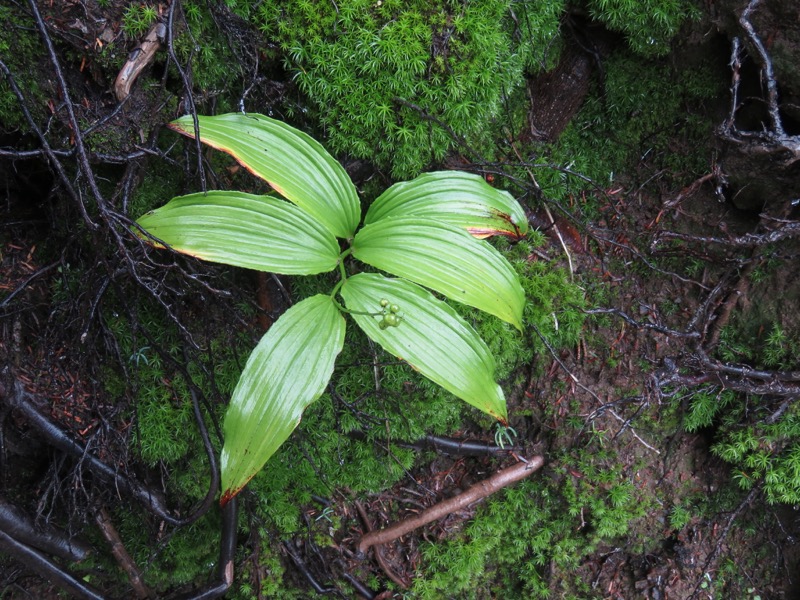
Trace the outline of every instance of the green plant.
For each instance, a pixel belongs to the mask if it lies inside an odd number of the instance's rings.
[[[125,10],[122,21],[122,28],[125,34],[130,38],[134,39],[138,38],[148,31],[148,30],[155,22],[158,17],[158,13],[155,7],[148,4],[131,4]]]
[[[494,189],[479,177],[459,172],[430,173],[389,188],[369,207],[359,232],[360,208],[355,188],[342,167],[312,138],[280,122],[258,115],[231,114],[199,118],[200,140],[233,156],[250,171],[266,181],[287,200],[238,192],[213,191],[174,198],[168,204],[141,217],[137,223],[150,241],[205,260],[291,275],[308,275],[336,270],[340,278],[329,294],[316,294],[294,305],[273,325],[249,357],[225,416],[225,444],[222,451],[222,504],[237,494],[285,441],[297,425],[304,409],[324,392],[344,342],[346,313],[376,343],[461,399],[507,424],[504,393],[495,380],[495,362],[486,344],[463,318],[422,286],[497,317],[521,329],[525,295],[515,270],[497,250],[479,238],[500,234],[520,238],[528,228],[522,207],[508,194]],[[347,273],[351,257],[400,277],[391,279],[375,272]],[[189,115],[170,124],[174,130],[194,138],[193,120]]]
[[[669,522],[671,527],[676,530],[682,529],[692,520],[692,512],[684,506],[677,504],[671,510],[669,516]]]

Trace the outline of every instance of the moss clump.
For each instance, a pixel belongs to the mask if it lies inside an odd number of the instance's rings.
[[[467,3],[442,0],[402,2],[398,0],[346,0],[336,3],[295,0],[280,3],[273,0],[259,5],[257,12],[262,32],[277,40],[300,88],[316,109],[316,116],[328,135],[327,145],[335,151],[373,160],[399,178],[411,178],[432,161],[440,161],[456,143],[452,136],[479,141],[500,112],[503,98],[522,83],[525,64],[545,63],[549,43],[557,36],[562,0],[520,2],[483,0]]]
[[[800,411],[794,403],[782,409],[780,403],[769,397],[739,394],[729,390],[722,391],[710,388],[693,394],[683,425],[687,431],[696,431],[702,428],[714,427],[716,431],[712,452],[732,465],[732,478],[741,489],[748,490],[758,483],[762,483],[768,503],[800,504]],[[749,364],[755,368],[797,370],[800,340],[786,334],[779,325],[773,324],[761,338],[749,336],[731,327],[723,329],[718,350],[720,357],[728,363]]]
[[[520,335],[511,325],[474,309],[460,308],[461,313],[476,329],[481,337],[487,344],[496,360],[498,379],[505,380],[509,388],[520,382],[515,380],[520,368],[530,363],[535,354],[547,353],[548,349],[536,331],[540,333],[551,347],[559,349],[574,347],[579,340],[585,318],[583,311],[585,304],[584,294],[580,287],[571,282],[567,271],[540,259],[531,252],[533,248],[543,243],[543,237],[538,231],[532,231],[527,239],[512,245],[504,239],[494,240],[495,244],[511,262],[518,274],[527,300],[523,315],[523,327],[526,335]]]
[[[635,165],[649,176],[654,172],[661,170],[669,182],[684,182],[705,172],[708,163],[707,142],[712,133],[713,123],[706,115],[704,107],[718,98],[726,83],[715,71],[712,60],[704,60],[691,69],[676,70],[664,61],[633,56],[629,53],[616,52],[605,63],[605,79],[602,86],[592,95],[555,144],[537,149],[551,163],[564,166],[591,179],[599,186],[613,185],[618,173],[632,175],[631,166]],[[568,180],[563,172],[550,169],[537,171],[537,178],[547,197],[560,201],[568,201],[572,195],[593,188],[584,181],[573,178]],[[675,144],[680,144],[681,151],[675,151]],[[665,78],[670,79],[670,85],[664,85]]]
[[[687,0],[587,0],[586,5],[592,17],[602,22],[611,30],[624,33],[633,52],[646,56],[660,56],[668,53],[670,40],[675,36],[683,22],[689,19],[697,19],[700,13],[695,4]]]
[[[14,78],[17,86],[23,93],[26,99],[26,107],[38,123],[43,119],[47,103],[46,93],[41,90],[39,83],[40,79],[38,70],[34,67],[44,55],[44,50],[36,33],[31,27],[29,19],[25,14],[11,6],[0,6],[0,21],[6,25],[0,29],[0,56]],[[20,107],[18,99],[12,90],[5,76],[0,76],[0,133],[7,133],[19,130],[28,131],[29,126]]]

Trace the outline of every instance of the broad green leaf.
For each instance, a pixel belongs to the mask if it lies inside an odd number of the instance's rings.
[[[329,295],[316,295],[296,304],[283,314],[263,337],[249,358],[235,390],[225,416],[224,426],[225,442],[221,453],[222,505],[235,496],[262,467],[297,426],[305,408],[322,394],[333,372],[335,358],[342,349],[346,322]]]
[[[360,220],[360,204],[355,187],[342,166],[315,140],[306,134],[284,123],[259,114],[231,113],[217,116],[198,116],[200,141],[229,154],[252,173],[268,182],[278,193],[305,210],[323,224],[337,237],[351,238]],[[191,116],[187,115],[169,124],[170,128],[191,138],[195,137],[194,124]]]
[[[437,299],[428,291],[408,281],[390,278],[375,273],[361,273],[347,279],[341,289],[341,295],[354,319],[367,335],[391,354],[409,363],[414,369],[463,400],[503,422],[507,421],[506,401],[502,390],[495,380],[495,362],[486,345],[477,333],[446,303]],[[381,328],[381,308],[382,298],[398,306],[402,321],[396,326]]]
[[[504,235],[517,239],[524,237],[528,230],[528,222],[524,211],[518,202],[507,192],[493,188],[478,175],[457,171],[444,171],[423,174],[411,181],[398,183],[390,187],[373,202],[365,216],[365,225],[390,217],[407,216],[424,217],[443,221],[465,229],[479,239],[494,235]]]
[[[332,270],[337,264],[340,251],[336,238],[318,222],[301,209],[283,200],[268,196],[258,196],[239,192],[213,191],[206,194],[197,193],[175,198],[165,205],[140,217],[137,222],[142,228],[177,251],[210,261],[259,270],[285,274],[309,275]]]
[[[513,268],[499,252],[487,243],[476,239],[462,229],[441,222],[418,217],[397,217],[379,220],[361,229],[353,240],[352,255],[363,262],[430,288],[452,299],[492,314],[522,329],[522,314],[525,301],[524,292]]]

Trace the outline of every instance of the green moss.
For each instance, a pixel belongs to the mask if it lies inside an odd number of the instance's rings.
[[[17,86],[25,96],[27,108],[38,123],[43,121],[47,104],[47,92],[41,89],[39,71],[34,66],[39,64],[44,56],[44,49],[36,32],[32,27],[28,15],[10,5],[0,6],[0,20],[4,25],[0,30],[0,56],[14,78]],[[29,131],[30,127],[23,114],[19,102],[5,76],[0,76],[0,132]]]
[[[666,54],[670,48],[669,43],[677,33],[681,25],[688,19],[697,19],[700,13],[694,3],[688,0],[585,0],[591,15],[612,30],[624,33],[630,46],[636,53],[647,56],[657,56]]]
[[[731,479],[744,491],[761,482],[768,502],[794,504],[800,502],[800,412],[794,404],[779,413],[779,404],[767,397],[742,395],[729,390],[721,391],[709,388],[693,394],[685,418],[684,427],[689,431],[711,427],[715,428],[715,441],[710,450],[731,464]],[[738,364],[750,364],[753,368],[796,369],[800,341],[786,334],[776,323],[761,336],[749,336],[744,327],[729,326],[723,329],[718,349],[719,357],[728,362]]]
[[[584,593],[583,584],[569,575],[585,556],[592,554],[600,544],[609,543],[627,533],[632,523],[646,513],[650,504],[618,465],[616,455],[594,446],[564,456],[551,466],[552,475],[542,477],[538,474],[489,498],[462,532],[449,540],[422,544],[423,562],[418,569],[413,591],[418,598],[440,598],[444,595],[465,598],[493,597],[493,592],[502,586],[504,599],[548,598],[555,592],[560,597]],[[550,564],[555,575],[551,580],[547,573]],[[568,470],[559,464],[570,464]]]
[[[122,30],[129,39],[137,40],[144,35],[157,20],[159,15],[156,4],[142,3],[132,3],[125,9],[121,24]]]
[[[531,232],[529,239],[512,245],[503,239],[494,240],[494,244],[506,255],[518,273],[527,301],[523,314],[523,328],[526,334],[521,334],[512,326],[492,316],[477,310],[464,307],[457,307],[460,312],[476,329],[496,359],[498,380],[504,381],[506,389],[513,389],[525,375],[522,368],[530,364],[535,354],[545,354],[550,351],[537,333],[536,328],[551,347],[556,349],[573,348],[579,341],[585,318],[582,311],[585,305],[584,293],[580,287],[571,281],[567,270],[537,258],[530,250],[543,242],[539,232]]]
[[[113,521],[125,543],[125,547],[141,570],[145,584],[161,596],[179,586],[198,582],[204,578],[208,570],[209,562],[214,561],[219,551],[219,541],[220,519],[218,511],[211,511],[199,521],[173,531],[161,529],[158,523],[149,523],[146,516],[134,508],[121,507],[113,512]]]
[[[247,44],[252,35],[246,22],[238,23],[233,22],[225,15],[212,16],[212,11],[222,11],[217,7],[213,8],[204,0],[187,0],[182,6],[187,27],[179,32],[174,41],[174,49],[179,61],[190,78],[194,89],[206,98],[214,98],[214,111],[220,113],[237,109],[237,98],[233,95],[240,92],[239,84],[245,67],[233,49],[238,45]],[[246,16],[250,3],[242,3],[241,7]],[[180,82],[180,77],[173,65],[173,74],[176,80]],[[199,109],[200,112],[208,112],[212,109]],[[232,4],[229,0],[226,4]]]
[[[299,87],[317,109],[315,115],[328,136],[327,145],[336,151],[376,161],[381,167],[389,167],[396,178],[414,177],[428,163],[440,161],[456,143],[450,132],[473,143],[485,140],[489,124],[501,113],[503,98],[522,85],[525,64],[545,64],[549,44],[557,34],[563,3],[559,0],[540,0],[523,3],[482,0],[465,4],[442,0],[409,2],[354,0],[332,3],[295,0],[288,2],[264,2],[257,9],[262,31],[278,41]],[[517,28],[511,9],[518,11]]]
[[[715,74],[715,66],[709,59],[692,68],[675,69],[665,61],[633,56],[629,53],[617,52],[604,63],[606,76],[603,87],[589,97],[582,108],[554,145],[532,150],[542,155],[542,161],[562,166],[593,180],[599,186],[613,188],[620,173],[635,177],[635,168],[643,169],[648,179],[653,172],[661,172],[667,183],[683,184],[705,172],[708,163],[707,142],[712,132],[713,122],[704,114],[703,107],[717,98],[726,82]],[[547,197],[563,202],[569,202],[582,193],[594,191],[593,186],[581,179],[568,176],[560,170],[541,169],[536,172],[537,179]],[[578,208],[590,217],[597,217],[596,206],[583,204]],[[671,85],[664,85],[665,78],[670,79]],[[680,143],[680,151],[673,150]]]

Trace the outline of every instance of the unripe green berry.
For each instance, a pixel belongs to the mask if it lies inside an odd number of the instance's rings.
[[[388,299],[384,299],[386,298],[380,300],[380,306],[385,308],[385,307],[389,305],[389,303]]]
[[[392,313],[387,315],[383,318],[383,322],[385,322],[387,326],[397,326],[399,323],[398,316]]]
[[[393,313],[398,313],[400,309],[398,305],[394,304],[392,304],[389,308],[390,312]]]

